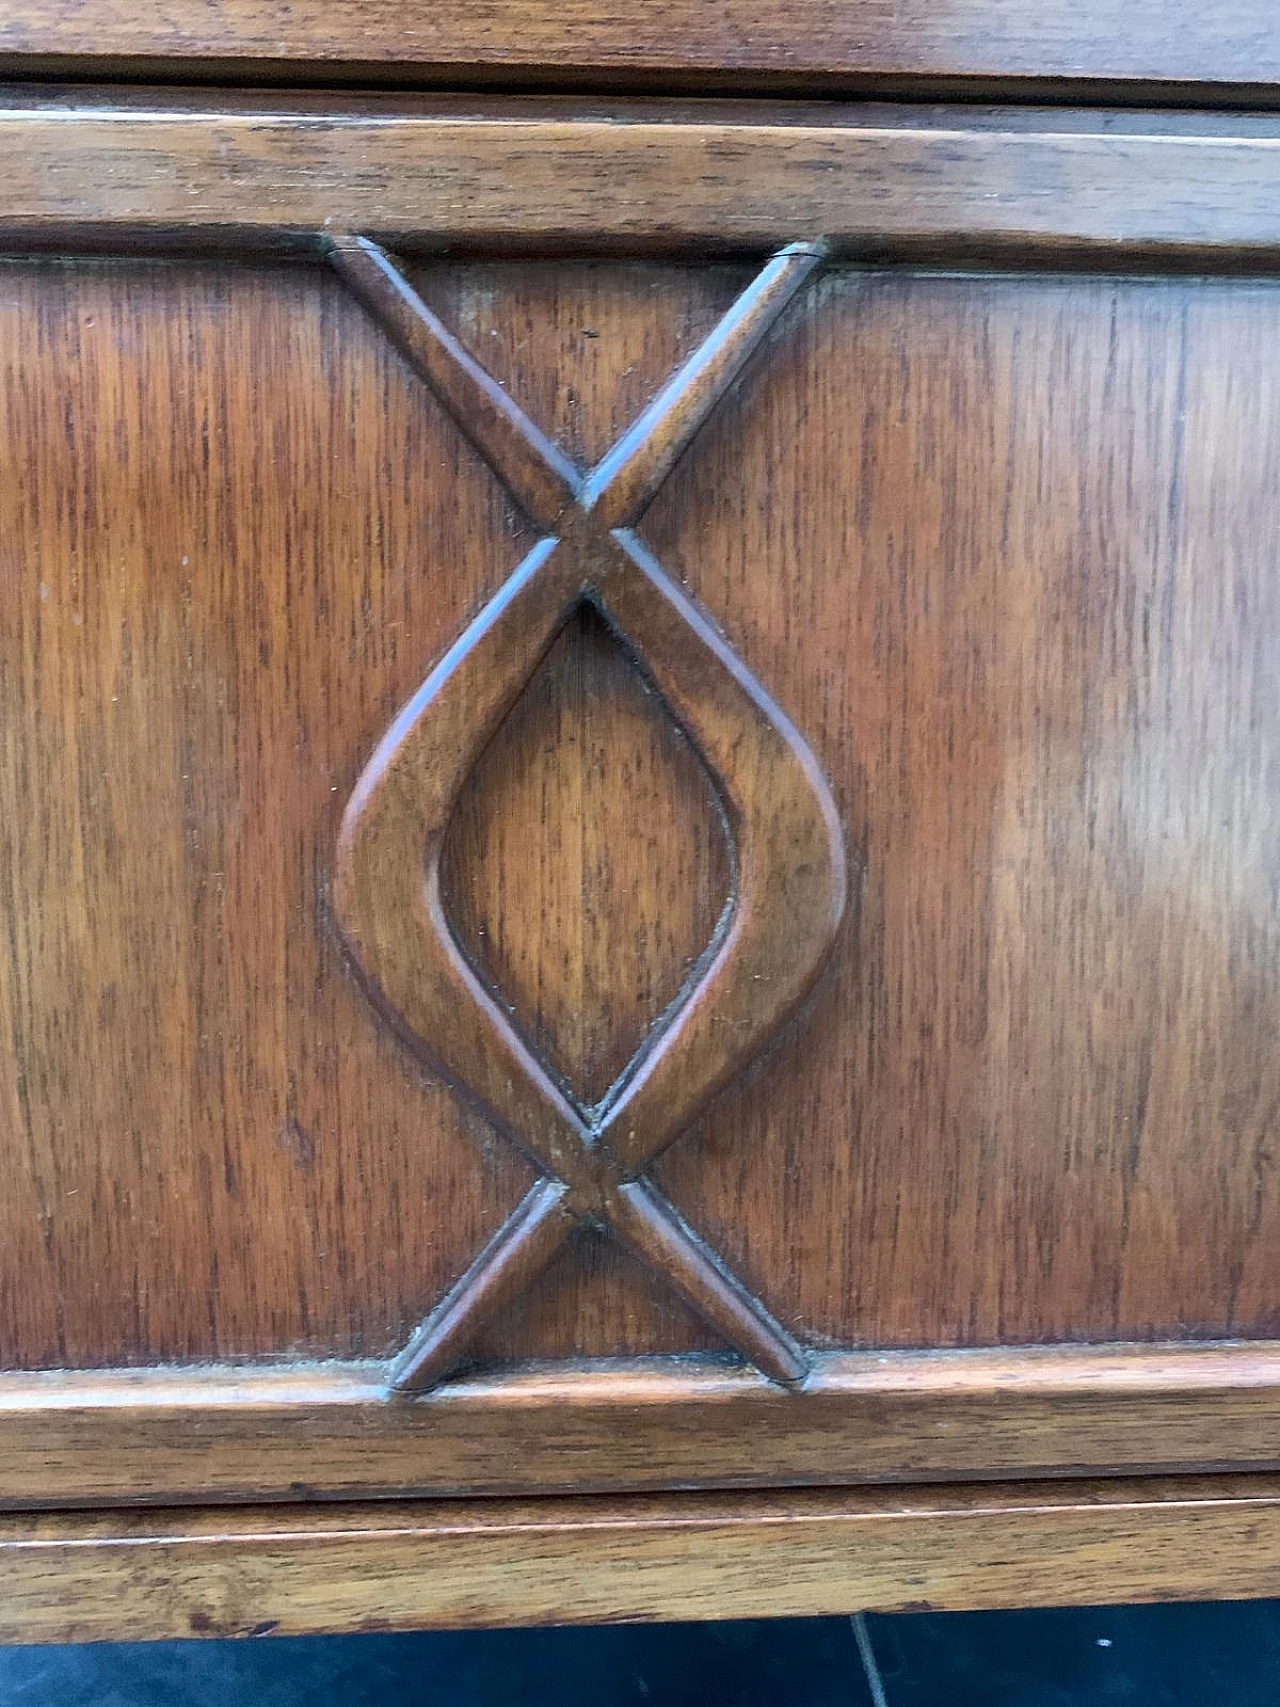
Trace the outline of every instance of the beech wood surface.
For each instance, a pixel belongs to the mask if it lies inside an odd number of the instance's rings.
[[[133,73],[322,80],[336,76],[444,82],[529,82],[837,89],[879,84],[926,91],[946,84],[1075,92],[1112,82],[1141,84],[1146,98],[1211,98],[1221,90],[1264,97],[1280,79],[1280,24],[1269,0],[1079,0],[1075,6],[1048,7],[1034,0],[751,0],[652,0],[641,10],[570,0],[552,7],[535,0],[435,0],[429,7],[402,0],[295,0],[286,8],[267,0],[170,0],[161,8],[140,8],[122,0],[67,5],[61,0],[9,0],[0,23],[0,63],[12,69],[72,69],[81,75]]]
[[[22,1642],[285,1634],[653,1619],[700,1619],[1129,1602],[1183,1598],[1274,1596],[1280,1588],[1280,1483],[1273,1477],[1224,1477],[977,1488],[736,1495],[670,1495],[654,1498],[368,1504],[325,1508],[0,1517],[0,1640]]]

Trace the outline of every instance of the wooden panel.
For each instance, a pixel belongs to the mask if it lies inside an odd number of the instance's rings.
[[[592,1103],[602,1097],[659,1017],[714,933],[732,884],[728,830],[706,768],[597,616],[585,607],[565,631],[459,799],[442,869],[446,904],[464,945],[545,1059]],[[685,270],[546,262],[529,266],[418,266],[413,281],[504,386],[577,462],[598,461],[688,349],[708,333],[746,279],[737,268]]]
[[[730,895],[732,877],[726,825],[710,779],[689,742],[649,691],[600,618],[585,607],[566,629],[469,780],[455,810],[442,869],[445,906],[472,960],[541,1055],[587,1103],[600,1101],[679,991],[689,967],[711,940]]]
[[[338,285],[324,271],[80,264],[4,267],[0,282],[4,434],[0,480],[0,786],[6,829],[0,849],[5,945],[0,957],[0,1091],[8,1183],[0,1201],[0,1343],[6,1365],[103,1364],[313,1348],[388,1349],[519,1193],[523,1169],[375,1028],[343,972],[324,902],[332,839],[362,756],[429,660],[505,573],[520,542],[492,480]]]
[[[1280,249],[1280,118],[1260,116],[715,103],[511,101],[487,105],[475,98],[327,99],[323,106],[280,94],[266,107],[246,96],[78,91],[13,92],[0,105],[0,162],[6,186],[0,240],[10,245],[125,244],[315,245],[327,233],[357,232],[433,251],[442,235],[510,254],[542,249],[715,245],[765,249],[784,241],[824,237],[852,252],[996,253],[1022,260],[1038,251],[1094,251],[1130,266],[1145,253],[1221,260],[1241,252],[1274,260]]]
[[[1277,1003],[1275,577],[1277,285],[1268,278],[978,273],[973,254],[1211,258],[1219,271],[1275,261],[1276,123],[901,114],[627,106],[587,118],[535,101],[478,117],[454,102],[312,113],[283,99],[275,113],[17,108],[0,119],[15,242],[294,250],[290,261],[10,263],[0,279],[6,413],[1,792],[15,826],[2,851],[4,1094],[22,1170],[4,1205],[0,1324],[11,1369],[327,1354],[373,1361],[309,1368],[7,1379],[8,1500],[313,1494],[1272,1465],[1277,1378],[1267,1345],[1033,1352],[1036,1342],[1258,1337],[1275,1333],[1272,1037]],[[438,659],[449,681],[488,631],[477,615],[534,537],[519,508],[566,546],[535,635],[508,620],[511,651],[467,679],[443,748],[480,766],[430,832],[448,847],[441,954],[458,938],[559,1070],[606,1077],[675,987],[726,893],[759,848],[754,893],[776,904],[800,807],[820,826],[829,775],[858,880],[833,971],[799,1026],[689,1134],[672,1072],[639,1128],[545,1165],[582,1220],[607,1223],[661,1144],[681,1136],[656,1178],[740,1280],[716,1266],[673,1213],[664,1226],[711,1318],[797,1392],[717,1363],[551,1367],[459,1381],[418,1403],[388,1399],[389,1359],[529,1188],[520,1089],[464,1011],[420,1037],[421,965],[396,937],[417,903],[418,792],[391,799],[405,907],[379,912],[385,848],[333,889],[341,811],[394,714]],[[506,1360],[708,1348],[709,1335],[587,1243],[556,1272],[521,1266],[522,1294],[469,1349]],[[945,255],[970,271],[832,270],[814,285],[823,243],[792,244],[715,328],[749,270],[613,263],[417,264],[411,281],[343,228],[361,209],[382,236],[598,247],[836,234],[831,251]],[[764,959],[701,1011],[697,1095],[746,1068],[771,992]],[[368,983],[421,1052],[460,1037],[502,1137],[421,1068],[357,987],[339,951],[334,900]],[[554,640],[582,587],[639,615],[634,644],[665,705],[586,617]],[[816,925],[777,1015],[806,990],[839,914],[837,879],[803,858]],[[550,782],[622,815],[583,819],[571,869]],[[642,429],[604,450],[703,336],[702,350]],[[735,859],[719,859],[708,771],[727,800]],[[700,599],[762,688],[673,584],[649,550]],[[712,402],[720,407],[645,515],[645,504]],[[590,1013],[575,982],[593,967],[618,978]],[[547,751],[607,709],[588,755]],[[314,260],[329,252],[389,335]],[[828,1352],[838,1346],[927,1348],[916,1360]],[[574,661],[594,657],[590,707],[575,699]],[[553,641],[532,700],[501,716]],[[527,588],[560,544],[530,550]],[[509,389],[477,373],[449,326]]]
[[[1185,0],[1082,0],[1074,7],[1047,8],[1028,0],[833,0],[725,0],[711,8],[692,0],[658,0],[639,12],[575,0],[554,7],[531,0],[441,0],[427,8],[402,0],[297,0],[286,9],[265,0],[171,0],[160,12],[141,11],[120,0],[69,7],[56,0],[10,0],[0,27],[0,56],[12,68],[74,65],[81,75],[126,64],[152,74],[331,76],[338,72],[473,84],[478,80],[633,83],[683,82],[836,88],[922,79],[930,86],[956,81],[1077,86],[1111,80],[1164,84],[1256,86],[1280,80],[1280,29],[1268,0],[1219,0],[1208,6]]]
[[[109,1365],[290,1351],[382,1355],[397,1346],[519,1195],[524,1165],[389,1039],[343,973],[325,899],[338,816],[377,733],[511,564],[522,536],[485,471],[338,284],[308,268],[80,264],[7,266],[1,278],[7,420],[3,565],[6,841],[2,883],[11,928],[0,987],[6,1042],[0,1076],[21,1171],[4,1201],[0,1356],[8,1367]],[[537,1034],[542,1001],[587,1044],[615,1019],[628,1056],[714,930],[728,884],[723,829],[702,768],[621,655],[582,636],[577,656],[596,645],[587,748],[573,760],[585,688],[560,654],[460,804],[451,883],[462,935],[494,927],[513,995]],[[588,265],[521,268],[501,304],[494,268],[439,268],[431,283],[441,307],[504,359],[513,380],[571,412],[574,450],[613,434],[732,299],[737,271]],[[709,1339],[641,1270],[588,1245],[488,1348],[498,1354],[686,1349]],[[613,860],[614,900],[600,893],[646,776],[650,889],[633,895],[637,860]],[[617,961],[618,905],[626,906],[640,969],[623,984]],[[496,924],[519,855],[530,892]],[[564,968],[596,972],[595,1001],[563,983]],[[616,812],[574,818],[579,792]],[[528,793],[520,753],[542,766],[543,784]],[[569,870],[561,856],[569,832],[586,836]],[[513,854],[486,845],[500,824]]]
[[[1280,1233],[1280,1182],[1273,1151],[1280,1074],[1273,1042],[1280,1005],[1280,666],[1267,638],[1280,622],[1273,548],[1280,485],[1280,292],[1273,283],[847,274],[821,284],[658,498],[645,532],[813,740],[864,866],[860,912],[848,929],[838,975],[808,1019],[795,1066],[738,1089],[659,1168],[676,1201],[790,1322],[822,1341],[907,1345],[1271,1334],[1280,1323],[1274,1252]]]
[[[541,1057],[593,1103],[602,1098],[678,993],[692,963],[711,939],[730,894],[731,870],[721,809],[702,765],[599,620],[584,613],[569,627],[485,756],[459,802],[442,870],[446,903],[465,949]],[[623,1354],[661,1346],[676,1352],[718,1346],[717,1337],[611,1242],[584,1235],[475,1342],[475,1355],[486,1361],[521,1357]]]
[[[283,1509],[0,1519],[0,1640],[13,1642],[227,1636],[656,1619],[704,1619],[1203,1598],[1272,1596],[1280,1586],[1280,1486],[1273,1477],[1057,1485],[1030,1483],[978,1490],[806,1494],[341,1506],[317,1513]]]
[[[562,254],[554,259],[486,262],[435,257],[408,262],[406,272],[423,299],[552,440],[580,467],[596,464],[639,415],[661,385],[714,328],[758,270],[753,263],[701,258],[653,266],[568,260]]]
[[[578,1229],[603,1230],[657,1273],[749,1362],[783,1383],[802,1380],[805,1353],[663,1195],[648,1168],[760,1054],[804,1004],[828,958],[845,910],[848,859],[833,797],[803,737],[635,532],[639,521],[689,443],[823,259],[821,245],[787,244],[770,260],[621,438],[590,471],[578,469],[423,302],[394,260],[365,237],[338,240],[333,264],[448,410],[543,536],[437,665],[385,734],[361,775],[344,815],[334,863],[333,915],[373,1004],[401,1038],[537,1162],[541,1178],[418,1330],[391,1372],[394,1389],[419,1391],[449,1373],[482,1323],[503,1313]],[[732,855],[733,901],[646,1044],[599,1102],[586,1102],[556,1080],[461,953],[444,901],[440,861],[458,796],[564,629],[584,603],[592,607],[643,672],[669,719],[687,732],[719,794]]]

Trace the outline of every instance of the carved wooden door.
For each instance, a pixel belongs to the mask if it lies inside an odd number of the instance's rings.
[[[1277,1283],[1280,729],[1274,534],[1280,514],[1280,127],[1272,116],[425,95],[114,93],[14,90],[0,112],[7,258],[0,270],[0,705],[0,1138],[0,1497],[10,1509],[272,1502],[289,1537],[317,1502],[520,1495],[555,1530],[553,1497],[603,1493],[674,1526],[697,1489],[701,1524],[745,1523],[742,1488],[803,1490],[749,1508],[761,1527],[897,1511],[871,1487],[955,1484],[956,1512],[1060,1512],[1066,1495],[1024,1482],[1091,1477],[1079,1500],[1168,1514],[1206,1474],[1229,1505],[1277,1466]],[[1187,1586],[1191,1542],[1163,1577],[1133,1540],[1153,1593]],[[619,1592],[585,1616],[679,1609]],[[493,1616],[554,1616],[534,1587]],[[828,1610],[814,1583],[783,1607]],[[327,1520],[348,1536],[373,1507]]]

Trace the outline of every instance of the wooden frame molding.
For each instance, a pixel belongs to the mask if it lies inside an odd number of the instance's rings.
[[[711,9],[690,0],[661,0],[638,13],[575,1],[548,10],[517,0],[440,0],[425,9],[383,0],[352,12],[329,0],[297,0],[285,10],[264,0],[173,0],[160,11],[136,8],[124,0],[98,0],[91,13],[51,0],[10,0],[0,24],[0,63],[11,68],[153,68],[164,75],[333,77],[339,75],[443,81],[666,82],[713,78],[720,85],[839,88],[872,82],[1080,87],[1081,83],[1140,82],[1160,93],[1160,84],[1253,88],[1280,79],[1280,23],[1266,4],[1240,0],[1209,9],[1190,0],[1082,0],[1076,7],[1047,9],[1031,0],[957,0],[943,8],[924,0],[792,0],[766,7],[757,0],[725,0]]]
[[[713,1487],[1188,1471],[1280,1469],[1280,1348],[1270,1342],[1234,1345],[1062,1348],[872,1354],[819,1354],[800,1390],[789,1393],[751,1370],[695,1361],[601,1362],[468,1376],[416,1397],[387,1400],[387,1367],[380,1363],[0,1375],[0,1506],[87,1505],[129,1501],[289,1500],[369,1495],[644,1490],[673,1485]]]
[[[962,1609],[1209,1597],[1257,1598],[1280,1593],[1280,1482],[1271,1476],[859,1492],[357,1505],[324,1508],[16,1516],[0,1519],[0,1642],[286,1634],[647,1619],[833,1615],[862,1610]]]
[[[932,109],[707,103],[509,101],[500,110],[460,98],[326,101],[322,111],[286,95],[270,103],[70,91],[10,96],[0,106],[0,166],[6,187],[0,237],[8,246],[178,246],[217,241],[242,246],[318,245],[325,237],[355,231],[402,246],[642,247],[705,243],[766,250],[800,232],[825,235],[837,255],[913,253],[1026,257],[1079,250],[1125,263],[1148,256],[1237,258],[1280,255],[1280,118]]]

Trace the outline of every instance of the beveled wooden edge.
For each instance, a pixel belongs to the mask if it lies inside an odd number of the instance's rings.
[[[1213,1597],[1249,1598],[1280,1594],[1280,1478],[1241,1476],[895,1490],[345,1505],[306,1510],[279,1508],[0,1516],[0,1642],[41,1642],[592,1623],[622,1620],[837,1615],[863,1610],[966,1609]]]
[[[692,243],[763,249],[801,233],[826,234],[837,254],[1031,254],[1280,255],[1280,117],[1038,112],[693,102],[520,100],[502,104],[427,97],[378,103],[284,98],[256,107],[242,99],[203,108],[192,99],[63,90],[52,96],[18,92],[0,102],[0,241],[7,247],[223,242],[248,248],[318,240],[354,230],[405,249],[458,246],[539,248],[678,247]]]
[[[803,1387],[787,1393],[756,1372],[705,1359],[539,1366],[457,1379],[420,1397],[386,1398],[386,1366],[380,1363],[0,1375],[0,1504],[5,1507],[460,1494],[502,1495],[604,1490],[962,1480],[971,1478],[1280,1469],[1280,1347],[1267,1343],[819,1355]]]
[[[841,88],[877,81],[902,86],[1006,82],[1072,89],[1084,82],[1139,82],[1159,93],[1161,84],[1256,89],[1280,81],[1280,20],[1267,0],[1077,0],[1072,6],[1047,6],[1035,0],[789,0],[651,0],[642,8],[604,7],[577,0],[546,7],[527,0],[432,0],[431,5],[294,0],[286,7],[263,0],[169,0],[162,8],[112,0],[69,6],[65,0],[7,0],[0,18],[0,67],[109,75],[148,66],[161,75],[396,78],[474,86],[474,80],[662,84],[712,78],[717,86]]]

